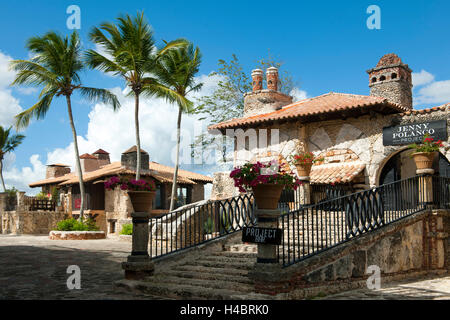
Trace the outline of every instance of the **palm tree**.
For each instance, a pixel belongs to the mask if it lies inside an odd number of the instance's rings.
[[[151,74],[157,60],[161,57],[168,53],[171,49],[176,48],[185,44],[184,40],[177,40],[167,43],[165,47],[159,50],[156,48],[152,30],[144,17],[143,13],[139,13],[133,18],[128,15],[117,18],[117,25],[110,23],[101,23],[100,28],[94,27],[89,35],[91,40],[98,45],[104,50],[105,54],[92,50],[86,52],[85,59],[88,66],[123,78],[130,89],[129,95],[134,96],[135,102],[135,129],[137,153],[137,157],[136,180],[140,179],[141,165],[141,149],[139,129],[139,100],[141,93],[149,90],[157,81]]]
[[[160,59],[155,70],[155,75],[160,83],[152,86],[152,94],[158,97],[163,98],[172,103],[176,103],[178,106],[177,131],[176,163],[173,177],[170,210],[171,212],[174,208],[174,204],[176,196],[177,184],[177,179],[179,163],[180,134],[182,113],[188,113],[192,112],[193,104],[186,96],[191,92],[199,91],[203,84],[195,82],[195,76],[199,70],[201,59],[201,54],[199,48],[194,46],[191,42],[188,45],[172,51]]]
[[[12,129],[10,126],[10,128],[6,130],[1,126],[0,127],[0,178],[3,188],[4,192],[6,192],[6,189],[2,173],[3,166],[2,162],[6,153],[11,152],[19,145],[23,142],[21,141],[26,137],[23,135],[19,134],[15,134],[10,136],[10,130]]]
[[[79,90],[80,94],[90,100],[97,100],[107,104],[111,104],[115,110],[121,106],[117,97],[108,90],[82,86],[80,78],[80,74],[85,68],[82,62],[80,41],[76,30],[68,37],[63,37],[52,31],[41,37],[33,37],[29,39],[26,46],[33,57],[29,60],[15,60],[11,62],[11,68],[17,72],[16,78],[11,85],[29,85],[43,87],[39,97],[39,101],[31,107],[16,116],[16,125],[18,129],[27,127],[32,118],[40,119],[44,118],[50,107],[54,97],[64,96],[67,104],[69,118],[73,136],[77,174],[79,178],[80,191],[81,195],[80,219],[83,219],[85,193],[78,149],[77,137],[72,114],[71,96],[75,90]]]

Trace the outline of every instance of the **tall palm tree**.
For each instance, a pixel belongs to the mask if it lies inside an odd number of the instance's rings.
[[[3,188],[4,192],[6,192],[6,189],[2,173],[4,155],[9,152],[12,152],[16,147],[22,143],[22,140],[26,137],[23,135],[19,134],[15,134],[10,136],[10,130],[12,129],[11,127],[6,130],[1,126],[0,127],[0,178]]]
[[[190,93],[200,90],[203,84],[195,82],[195,76],[198,72],[201,61],[201,53],[198,47],[194,47],[193,43],[188,43],[188,45],[171,51],[159,60],[155,69],[155,75],[160,83],[152,86],[152,91],[153,95],[163,98],[172,103],[176,103],[178,107],[177,130],[176,163],[173,178],[170,207],[170,211],[174,210],[174,205],[176,196],[177,184],[177,178],[179,166],[179,158],[180,136],[182,113],[190,113],[193,109],[193,103],[186,97]]]
[[[83,97],[112,105],[115,111],[120,105],[117,97],[108,90],[83,86],[81,83],[80,74],[85,68],[82,62],[81,47],[79,36],[75,31],[69,36],[64,37],[52,31],[41,37],[33,37],[29,39],[26,46],[33,57],[29,60],[15,60],[11,62],[11,68],[17,72],[16,78],[11,85],[29,85],[43,87],[40,93],[38,102],[31,107],[16,116],[16,125],[18,129],[27,127],[32,118],[43,119],[50,108],[52,102],[55,97],[64,96],[66,100],[68,112],[73,138],[76,162],[76,168],[79,179],[81,197],[80,218],[83,219],[85,191],[80,163],[76,129],[75,128],[72,113],[71,95],[77,89]]]
[[[157,60],[166,54],[172,49],[186,44],[184,40],[177,40],[167,43],[165,47],[159,50],[156,48],[152,30],[148,23],[145,19],[143,13],[138,13],[134,18],[128,15],[117,17],[117,25],[110,23],[101,23],[100,28],[94,27],[89,35],[91,40],[95,43],[100,46],[105,53],[103,54],[94,50],[89,50],[86,52],[85,59],[88,66],[123,78],[130,89],[129,95],[134,96],[135,102],[135,129],[137,153],[137,158],[136,179],[140,179],[141,167],[141,149],[139,129],[139,101],[141,93],[150,90],[157,81],[151,74]]]

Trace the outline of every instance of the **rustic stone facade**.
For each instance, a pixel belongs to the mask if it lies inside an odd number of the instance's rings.
[[[286,105],[292,103],[292,97],[276,91],[267,89],[264,89],[256,91],[247,93],[244,94],[244,116],[249,116],[271,112],[277,110]]]
[[[58,222],[66,218],[65,212],[43,211],[0,211],[1,219],[1,228],[2,234],[47,234],[52,230],[56,228]]]

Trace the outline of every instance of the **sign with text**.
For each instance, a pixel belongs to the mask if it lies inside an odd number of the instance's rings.
[[[383,145],[387,146],[392,145],[405,145],[415,143],[421,143],[425,135],[428,134],[437,141],[438,140],[447,140],[447,124],[446,120],[438,120],[427,122],[406,124],[388,127],[383,128]]]
[[[242,233],[242,241],[244,242],[264,244],[272,244],[277,245],[281,244],[282,230],[277,228],[271,228],[249,227],[244,227]]]

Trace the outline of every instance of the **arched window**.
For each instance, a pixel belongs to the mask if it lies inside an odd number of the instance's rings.
[[[386,77],[384,75],[380,77],[380,81],[382,81],[386,80]]]
[[[374,76],[371,80],[372,83],[375,83],[377,80],[376,76],[375,78]]]
[[[391,79],[396,79],[397,78],[397,74],[396,73],[392,73],[391,75]]]

